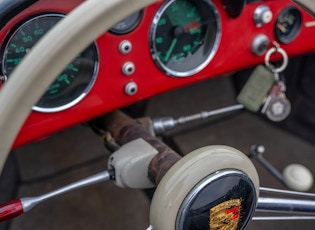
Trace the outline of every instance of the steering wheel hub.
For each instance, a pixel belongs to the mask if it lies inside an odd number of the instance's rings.
[[[154,230],[201,230],[208,229],[213,230],[222,229],[237,230],[246,228],[254,212],[259,194],[259,181],[257,172],[254,166],[247,156],[235,149],[230,147],[217,145],[200,148],[187,155],[177,162],[166,174],[158,185],[151,204],[150,217],[151,224]]]
[[[193,230],[209,229],[213,230],[220,229],[226,229],[233,230],[242,229],[246,227],[250,220],[254,211],[257,198],[254,185],[248,176],[242,172],[235,170],[224,170],[210,175],[196,185],[186,197],[179,211],[176,225],[178,230],[195,229]]]

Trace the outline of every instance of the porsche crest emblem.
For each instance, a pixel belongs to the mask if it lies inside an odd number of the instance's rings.
[[[241,207],[241,199],[234,199],[232,200],[226,201],[210,209],[210,230],[235,230],[237,229],[240,217]]]

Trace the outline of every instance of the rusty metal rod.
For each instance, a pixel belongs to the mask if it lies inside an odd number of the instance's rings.
[[[161,180],[166,173],[180,158],[182,157],[165,144],[158,139],[152,135],[136,120],[129,117],[121,111],[115,111],[110,113],[99,118],[95,121],[98,126],[105,130],[109,131],[114,138],[118,144],[122,145],[139,138],[143,139],[153,146],[159,153],[152,160],[149,166],[148,173],[149,179],[157,186]]]

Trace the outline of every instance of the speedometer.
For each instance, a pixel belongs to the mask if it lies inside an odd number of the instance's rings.
[[[218,47],[221,34],[219,15],[215,6],[210,0],[171,0],[164,3],[155,16],[151,29],[150,41],[152,56],[158,66],[165,72],[170,75],[177,77],[185,77],[190,76],[202,70],[211,60],[214,56]]]
[[[57,112],[68,108],[76,104],[81,101],[91,88],[95,80],[96,74],[98,67],[98,52],[95,44],[93,43],[70,63],[49,87],[46,92],[36,105],[33,106],[33,110],[43,112]],[[4,51],[3,62],[3,71],[5,78],[9,80],[10,75],[15,68],[21,61],[27,53],[29,53],[34,45],[56,24],[65,16],[58,14],[44,14],[46,15],[37,16],[27,21],[17,28],[13,34],[9,38]]]

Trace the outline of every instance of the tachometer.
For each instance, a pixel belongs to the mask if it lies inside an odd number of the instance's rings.
[[[37,104],[33,106],[33,110],[43,112],[57,112],[68,108],[79,102],[87,93],[93,85],[98,67],[98,52],[95,44],[93,43],[73,60],[56,79],[54,83],[48,88],[46,92]],[[14,69],[21,61],[26,54],[30,52],[32,48],[40,39],[48,31],[65,16],[57,14],[47,14],[32,18],[21,25],[11,36],[8,41],[4,51],[3,63],[3,69],[4,75],[8,80],[11,74]]]
[[[152,56],[159,67],[168,74],[177,77],[185,77],[193,75],[203,69],[210,61],[214,56],[218,46],[221,35],[220,22],[216,7],[210,0],[170,0],[163,5],[157,13],[152,24],[150,39]]]

